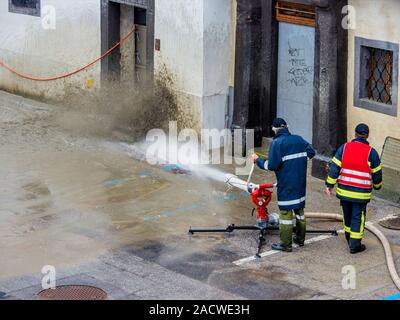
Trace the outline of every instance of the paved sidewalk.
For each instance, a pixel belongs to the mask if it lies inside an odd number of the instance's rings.
[[[260,260],[237,266],[233,262],[253,255],[256,251],[257,232],[240,232],[229,235],[186,235],[189,227],[226,227],[229,223],[242,224],[254,224],[251,212],[253,206],[249,197],[236,190],[228,190],[224,184],[201,178],[194,174],[177,174],[164,168],[150,165],[133,157],[131,150],[115,138],[116,134],[97,134],[93,115],[73,111],[0,92],[0,173],[3,179],[0,189],[0,251],[0,299],[34,299],[41,289],[42,267],[49,264],[56,268],[58,285],[69,284],[87,284],[100,287],[107,292],[110,299],[382,299],[398,293],[389,276],[381,244],[368,232],[365,239],[368,251],[356,256],[349,255],[343,236],[313,242],[303,248],[296,248],[292,254],[281,253],[267,256]],[[309,177],[307,211],[341,213],[337,198],[326,198],[322,192],[324,185],[322,181]],[[394,204],[375,198],[369,207],[368,221],[376,221],[390,215],[400,215],[400,208]],[[355,266],[357,290],[343,290],[343,268],[347,266]],[[391,243],[398,268],[400,271],[400,232],[382,229]],[[336,222],[308,220],[309,228],[323,229],[343,226]],[[273,174],[255,170],[254,182],[275,181]],[[277,231],[268,234],[264,251],[269,251],[272,243],[278,241]],[[234,166],[220,166],[221,171],[234,173]],[[270,211],[278,211],[275,199],[271,204]]]

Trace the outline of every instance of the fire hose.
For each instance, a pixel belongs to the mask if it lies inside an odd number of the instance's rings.
[[[392,251],[391,246],[385,235],[377,228],[371,223],[367,223],[365,228],[376,236],[380,241],[383,247],[385,254],[387,266],[391,277],[396,286],[400,291],[400,278],[397,272]],[[252,174],[254,170],[254,165],[253,163],[247,182],[242,181],[237,177],[233,175],[226,175],[226,183],[230,186],[235,187],[250,193],[255,188],[259,188],[259,185],[250,182]],[[338,214],[324,213],[305,213],[306,218],[315,219],[325,219],[338,221],[343,222],[343,216]]]
[[[371,223],[367,223],[365,228],[376,236],[380,241],[382,245],[385,252],[386,261],[388,268],[389,272],[394,283],[400,291],[400,278],[397,272],[391,247],[389,242],[384,234],[377,228]],[[339,221],[343,222],[343,218],[340,214],[318,213],[306,213],[306,218],[317,219],[326,219]]]
[[[21,78],[29,80],[41,82],[52,81],[61,79],[66,78],[79,73],[87,69],[103,59],[112,53],[115,49],[121,45],[137,30],[136,25],[129,33],[108,50],[100,56],[91,62],[84,66],[74,71],[64,74],[56,76],[50,77],[36,77],[25,75],[18,71],[13,68],[4,62],[5,61],[0,60],[0,67],[4,67],[5,69]]]

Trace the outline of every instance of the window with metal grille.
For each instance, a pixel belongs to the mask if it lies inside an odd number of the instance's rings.
[[[302,4],[286,2],[287,1],[277,1],[276,8],[276,18],[278,21],[315,27],[316,23],[315,22],[316,12],[314,6]]]
[[[40,0],[9,0],[9,12],[23,14],[36,16],[40,16]]]
[[[398,71],[399,45],[394,43],[366,39],[357,37],[355,40],[355,79],[354,102],[354,106],[393,116],[397,116],[398,92]]]
[[[369,58],[367,62],[368,66],[368,77],[367,82],[368,94],[368,98],[372,100],[390,105],[392,104],[392,84],[393,62],[393,52],[385,50],[374,48],[366,47],[369,53]]]

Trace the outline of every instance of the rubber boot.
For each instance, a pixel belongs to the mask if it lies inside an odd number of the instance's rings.
[[[305,243],[305,241],[302,241],[297,238],[297,237],[296,235],[293,239],[293,243],[294,243],[300,247],[304,247]]]
[[[366,250],[366,246],[361,243],[361,239],[355,239],[351,238],[350,241],[350,253],[353,254],[359,253],[364,251]]]
[[[360,246],[354,249],[350,249],[350,253],[353,254],[355,254],[363,252],[366,250],[366,246],[363,244],[360,245]]]
[[[292,252],[292,248],[290,248],[286,247],[281,244],[274,244],[270,247],[274,250],[277,251],[288,252]]]

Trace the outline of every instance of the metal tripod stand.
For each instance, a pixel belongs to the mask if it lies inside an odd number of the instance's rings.
[[[262,248],[266,241],[265,236],[268,231],[274,231],[279,230],[279,226],[275,226],[269,225],[265,228],[261,229],[256,226],[236,226],[235,224],[231,224],[225,229],[194,229],[190,228],[188,232],[190,236],[196,233],[232,233],[236,230],[240,231],[257,230],[259,231],[258,244],[258,250],[256,254],[257,259],[262,257],[260,256]],[[330,230],[307,230],[306,233],[309,234],[329,234],[333,236],[338,236],[338,233],[336,229]],[[294,227],[292,232],[296,233],[296,227]]]
[[[238,188],[249,193],[253,201],[257,208],[253,209],[252,214],[257,210],[258,216],[265,217],[266,220],[270,221],[268,217],[268,211],[267,207],[272,199],[272,190],[277,184],[264,184],[256,185],[250,182],[255,166],[253,162],[247,182],[243,181],[232,175],[228,175],[226,182],[229,186]],[[257,258],[261,258],[260,254],[263,246],[266,241],[265,236],[268,230],[269,231],[279,230],[279,226],[277,223],[276,225],[267,223],[266,227],[262,229],[256,226],[237,226],[233,223],[224,229],[194,229],[190,228],[188,232],[190,236],[196,233],[231,233],[237,230],[255,230],[259,231],[258,244],[258,250],[256,256]],[[307,230],[306,234],[329,234],[333,236],[338,236],[338,233],[336,229],[330,230]],[[296,227],[294,227],[292,232],[296,233]]]

